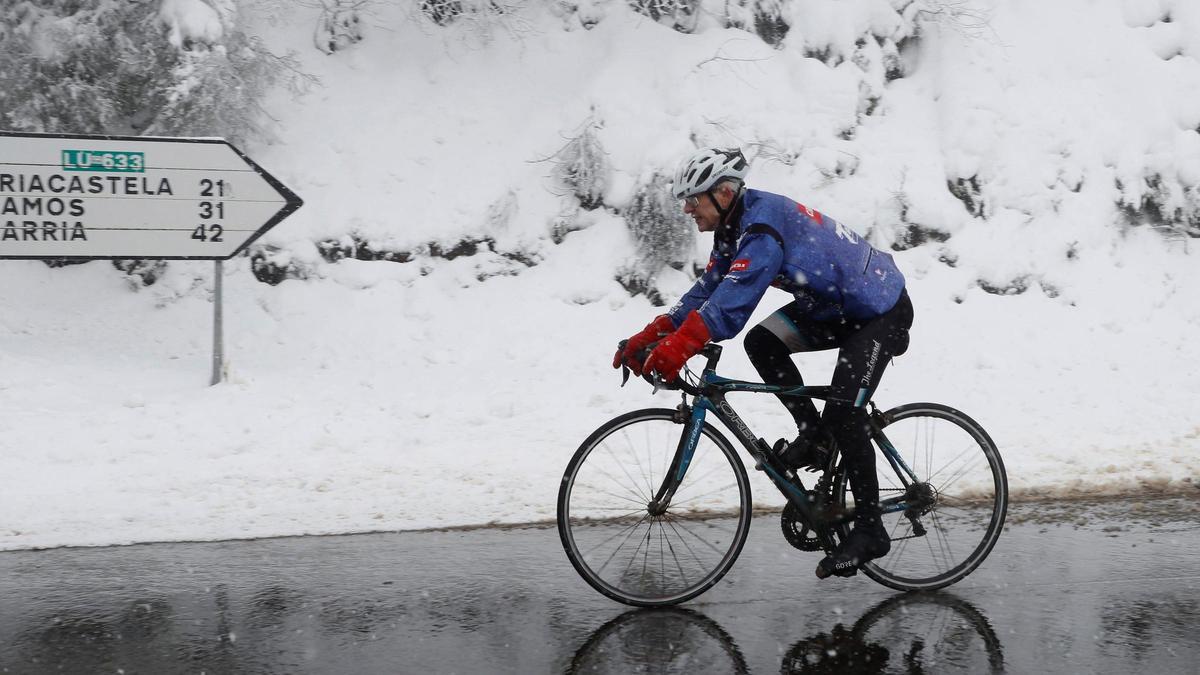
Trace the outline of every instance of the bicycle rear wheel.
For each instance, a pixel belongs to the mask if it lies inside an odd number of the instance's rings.
[[[558,497],[558,530],[568,559],[588,584],[615,601],[637,606],[667,606],[689,600],[716,584],[734,563],[747,537],[752,514],[750,485],[744,468],[732,445],[711,425],[704,423],[694,454],[672,501],[661,514],[650,505],[670,468],[686,427],[674,421],[676,410],[648,409],[627,413],[604,424],[583,442],[570,462],[563,477]]]
[[[953,584],[974,571],[989,554],[1000,535],[1007,511],[1008,491],[1005,467],[995,444],[983,428],[966,415],[950,407],[929,403],[915,403],[898,407],[884,413],[885,426],[875,431],[872,438],[877,446],[876,467],[884,513],[883,522],[893,542],[890,553],[859,568],[878,583],[900,590],[933,590]],[[837,476],[833,491],[843,505],[853,503],[844,469]],[[886,443],[895,449],[904,465],[916,475],[916,481],[891,463],[883,449]],[[887,504],[902,499],[908,508],[887,513]]]

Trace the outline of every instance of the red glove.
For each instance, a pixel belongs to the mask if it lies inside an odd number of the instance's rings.
[[[674,324],[668,315],[663,314],[657,317],[640,332],[629,338],[623,351],[619,348],[613,360],[613,368],[619,368],[623,361],[637,376],[641,377],[642,363],[635,355],[651,344],[672,333],[675,329]]]
[[[657,372],[666,382],[673,382],[686,361],[700,351],[710,339],[709,331],[697,311],[692,311],[676,332],[663,339],[651,353],[643,366],[643,370]]]

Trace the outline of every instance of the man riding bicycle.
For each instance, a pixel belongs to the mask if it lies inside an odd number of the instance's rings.
[[[743,344],[754,367],[768,384],[802,386],[802,378],[790,354],[836,348],[840,350],[831,383],[831,395],[820,415],[808,398],[778,396],[797,423],[798,434],[794,440],[779,439],[774,448],[789,468],[823,469],[834,447],[844,456],[855,504],[855,526],[843,543],[817,565],[817,577],[852,575],[860,564],[887,554],[891,541],[880,519],[878,482],[865,405],[877,388],[888,361],[906,350],[913,314],[904,279],[890,255],[876,249],[837,221],[783,196],[744,187],[749,165],[739,149],[700,149],[680,165],[671,190],[701,232],[714,232],[714,244],[705,273],[671,310],[659,316],[630,339],[614,359],[614,368],[624,363],[636,373],[653,372],[669,382],[675,380],[684,363],[710,342],[732,338],[741,331],[769,285],[790,292],[794,298],[747,333]],[[644,364],[637,361],[636,354],[654,345]]]

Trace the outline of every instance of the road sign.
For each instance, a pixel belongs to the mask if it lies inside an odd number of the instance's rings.
[[[297,196],[232,145],[221,139],[195,139],[36,134],[0,132],[0,258],[139,258],[224,260],[232,257],[303,204]]]

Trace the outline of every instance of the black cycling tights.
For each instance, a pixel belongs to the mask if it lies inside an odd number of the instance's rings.
[[[821,416],[810,399],[780,396],[780,400],[794,417],[802,440],[814,441],[821,426],[832,435],[844,456],[856,504],[868,506],[858,512],[865,516],[873,511],[879,500],[874,454],[869,438],[866,403],[876,390],[889,359],[906,351],[913,314],[911,303],[905,291],[891,310],[877,317],[863,321],[843,320],[820,322],[809,319],[796,301],[784,306],[748,332],[743,342],[748,356],[765,383],[802,386],[803,380],[790,355],[796,353],[836,348],[840,350],[831,382],[831,395]]]

